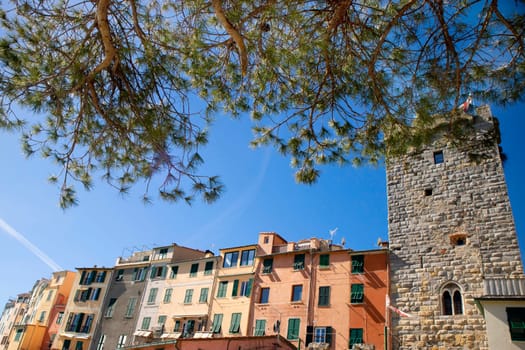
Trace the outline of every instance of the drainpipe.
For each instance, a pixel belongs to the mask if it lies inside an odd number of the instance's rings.
[[[313,267],[313,250],[311,247],[310,252],[310,270],[309,287],[307,303],[307,325],[305,326],[312,325],[313,325],[313,315],[312,309],[313,309],[311,304],[314,299],[312,296],[313,296],[315,283],[314,278],[315,280],[315,275]],[[299,350],[300,350],[300,337],[299,339]],[[306,332],[305,335],[306,337]]]
[[[220,255],[218,256],[214,256],[215,258],[215,268],[214,275],[210,292],[209,304],[208,307],[207,316],[207,320],[205,329],[207,329],[208,323],[213,321],[211,317],[211,313],[214,299],[216,294],[216,287],[218,279],[219,267],[220,262],[221,264],[221,259]],[[210,326],[210,327],[214,324],[211,324]]]
[[[384,350],[388,350],[389,348],[389,344],[391,336],[390,334],[391,330],[390,314],[389,309],[386,305],[386,301],[385,303],[385,316],[384,339]],[[386,265],[387,271],[386,275],[387,281],[386,286],[387,284],[387,296],[390,301],[390,251],[389,248],[386,254]]]

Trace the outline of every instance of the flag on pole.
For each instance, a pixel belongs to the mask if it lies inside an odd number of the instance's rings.
[[[467,112],[470,107],[471,106],[473,101],[472,100],[472,96],[469,92],[469,94],[466,101],[459,106],[464,112]]]
[[[386,295],[386,307],[402,317],[414,317],[414,316],[399,309],[395,307],[390,304],[390,300],[389,295]]]

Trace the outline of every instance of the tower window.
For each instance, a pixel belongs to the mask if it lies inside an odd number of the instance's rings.
[[[434,164],[440,164],[444,162],[444,158],[443,151],[441,150],[439,151],[434,152],[433,156],[434,160]]]
[[[454,283],[448,283],[442,290],[442,315],[459,315],[463,314],[463,304],[461,292],[459,286]]]
[[[449,235],[450,241],[452,246],[461,246],[465,245],[467,241],[467,237],[466,233],[457,233]]]
[[[424,190],[425,197],[426,196],[431,196],[433,192],[432,188],[428,188]]]

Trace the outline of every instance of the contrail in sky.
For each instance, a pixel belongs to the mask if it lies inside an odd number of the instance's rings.
[[[54,272],[58,271],[62,271],[63,269],[49,257],[37,247],[3,220],[0,217],[0,226],[6,233],[14,238],[28,249],[32,253],[36,256],[43,262],[51,268]]]

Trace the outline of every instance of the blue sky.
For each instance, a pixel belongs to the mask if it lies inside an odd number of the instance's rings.
[[[37,256],[39,249],[63,269],[90,266],[113,266],[117,257],[129,255],[133,251],[174,243],[204,250],[209,249],[219,253],[217,249],[255,243],[260,231],[274,231],[291,241],[312,237],[329,238],[329,231],[338,228],[333,240],[339,243],[344,236],[347,247],[355,249],[374,249],[378,238],[387,239],[387,210],[384,167],[324,167],[319,182],[313,186],[299,185],[295,183],[289,160],[270,148],[252,149],[248,146],[251,136],[249,120],[233,120],[223,116],[212,127],[209,144],[204,151],[207,173],[220,175],[227,189],[219,201],[210,205],[196,201],[191,207],[183,203],[169,204],[156,200],[152,205],[144,205],[140,199],[145,186],[138,184],[130,194],[124,197],[104,183],[97,183],[91,192],[79,192],[80,205],[64,211],[58,207],[58,188],[45,179],[59,170],[49,161],[35,157],[27,159],[23,156],[17,135],[0,132],[0,219],[27,239],[25,243],[0,227],[0,251],[2,258],[0,292],[0,308],[11,297],[30,290],[37,279],[51,276],[52,269]],[[524,103],[510,108],[493,108],[493,114],[500,118],[504,151],[509,158],[505,165],[505,172],[523,256],[525,245],[525,201],[523,135],[525,128]]]

